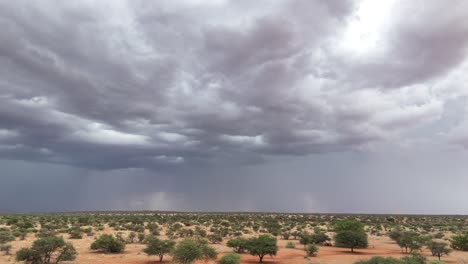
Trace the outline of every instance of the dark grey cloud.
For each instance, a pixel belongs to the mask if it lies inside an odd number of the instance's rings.
[[[62,186],[77,180],[85,186],[74,194],[75,208],[88,208],[92,200],[100,198],[103,202],[94,206],[140,208],[165,204],[169,208],[222,209],[236,193],[225,188],[229,184],[246,194],[258,192],[257,188],[240,185],[254,176],[256,185],[266,180],[259,175],[273,174],[270,185],[284,185],[283,175],[272,173],[276,163],[283,164],[284,159],[313,160],[313,164],[325,156],[334,156],[324,163],[334,167],[334,161],[352,167],[354,156],[384,152],[390,145],[404,152],[406,147],[421,144],[443,145],[452,150],[467,146],[468,121],[460,114],[466,101],[466,80],[468,36],[467,9],[465,1],[454,1],[449,4],[438,1],[382,3],[377,5],[371,1],[296,1],[124,1],[80,2],[52,1],[38,2],[20,1],[0,3],[0,157],[15,174],[29,175],[18,161],[44,166],[42,174],[51,171],[50,182],[63,171],[83,176],[63,179]],[[276,204],[287,211],[316,206],[328,198],[318,189],[311,190],[317,197],[302,189],[297,207],[287,207],[292,195],[279,204],[267,187],[257,195],[249,195],[228,209],[274,210]],[[130,186],[128,190],[100,194],[98,190],[111,178],[116,180],[115,186]],[[344,171],[336,171],[336,178],[330,173],[321,182],[330,184],[345,177]],[[337,200],[317,209],[340,210]],[[297,181],[312,182],[308,177],[296,176]],[[272,197],[271,203],[257,199],[262,196]],[[214,203],[212,196],[226,196]],[[300,168],[290,174],[301,175]],[[356,170],[350,178],[363,173]],[[9,185],[15,182],[9,175]],[[89,196],[81,196],[88,189]],[[317,173],[312,180],[321,178]]]

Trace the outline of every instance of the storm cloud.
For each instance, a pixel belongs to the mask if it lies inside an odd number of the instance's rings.
[[[356,1],[227,1],[220,0],[198,1],[20,1],[0,2],[0,155],[2,170],[0,210],[36,211],[122,209],[287,211],[468,213],[466,192],[459,188],[465,179],[468,138],[467,98],[468,92],[468,3],[464,1]],[[425,190],[419,198],[400,207],[402,200],[411,198],[416,185]],[[378,191],[384,186],[392,186],[401,195],[397,198],[389,191]],[[31,195],[43,197],[31,205],[23,198]]]

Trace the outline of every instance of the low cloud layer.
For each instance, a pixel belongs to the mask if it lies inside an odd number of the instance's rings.
[[[351,169],[349,175],[337,168],[334,176],[311,172],[307,178],[301,169],[324,159],[324,166],[360,167],[359,156],[368,161],[383,153],[413,154],[407,159],[423,167],[422,160],[429,162],[445,155],[459,161],[468,146],[467,94],[468,3],[464,1],[441,2],[369,1],[218,1],[107,1],[93,2],[43,1],[35,3],[20,1],[0,3],[0,144],[0,157],[14,175],[4,176],[9,188],[30,174],[22,166],[36,166],[41,173],[35,177],[53,182],[56,174],[64,188],[73,182],[80,182],[83,187],[70,198],[70,209],[104,208],[207,210],[304,210],[339,211],[341,201],[331,201],[317,189],[302,189],[297,198],[285,195],[283,202],[266,193],[255,195],[256,188],[245,187],[251,177],[268,190],[283,185],[286,178],[308,185],[317,182],[340,182],[344,179],[365,177],[356,169]],[[390,168],[387,164],[376,165],[365,163],[373,171],[366,174],[364,194],[379,186],[372,179]],[[30,208],[21,203],[10,202],[1,206],[22,210],[62,210],[68,206],[48,202]],[[443,175],[410,168],[398,172],[404,175],[414,172],[427,173],[429,190]],[[97,192],[112,179],[129,188],[114,193],[110,191]],[[246,198],[231,206],[228,183],[237,187],[237,195]],[[381,210],[356,198],[364,205],[352,207],[351,211]],[[97,204],[82,195],[91,185],[96,187],[91,196],[103,202]],[[299,164],[289,173],[280,167],[291,162]],[[417,204],[400,209],[406,212],[419,209]],[[415,150],[422,150],[431,155],[423,157]],[[390,197],[380,197],[382,202],[390,201]],[[227,199],[207,199],[225,195]],[[53,201],[59,194],[49,194]],[[406,166],[401,161],[394,166]]]

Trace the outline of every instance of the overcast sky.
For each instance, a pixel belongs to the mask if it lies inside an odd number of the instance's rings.
[[[0,211],[131,210],[250,211],[468,214],[468,1],[421,0],[417,1],[273,0],[90,1],[39,1],[17,0],[0,2]]]

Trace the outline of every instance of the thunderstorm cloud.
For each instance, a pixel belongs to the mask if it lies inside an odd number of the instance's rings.
[[[195,0],[173,1],[0,1],[0,163],[1,167],[0,210],[27,211],[123,209],[342,212],[428,213],[468,213],[467,192],[460,186],[467,186],[468,110],[468,1],[321,1],[317,0],[263,1]]]

